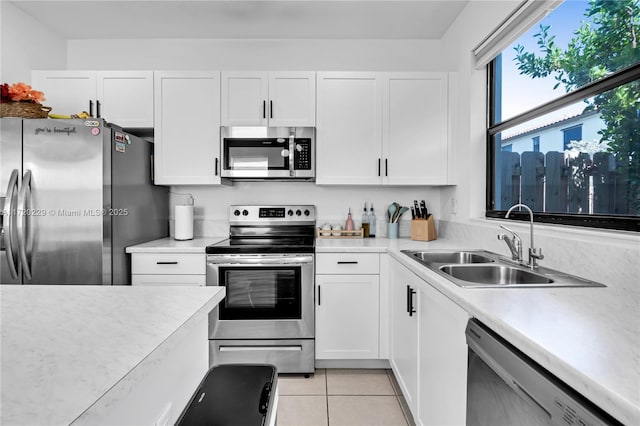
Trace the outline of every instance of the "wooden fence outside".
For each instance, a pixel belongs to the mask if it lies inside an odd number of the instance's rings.
[[[565,152],[524,152],[520,154],[512,152],[500,152],[498,160],[500,197],[500,205],[504,209],[516,203],[528,204],[534,211],[562,213],[615,214],[628,214],[629,208],[626,191],[627,181],[616,172],[616,161],[613,154],[601,152],[591,155],[582,152],[576,158],[565,158]]]

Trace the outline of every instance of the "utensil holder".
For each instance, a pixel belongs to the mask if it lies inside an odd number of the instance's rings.
[[[398,237],[399,223],[395,222],[397,223],[387,223],[387,238],[392,239],[397,239]]]
[[[435,222],[432,215],[427,219],[413,219],[411,222],[411,240],[426,241],[431,241],[437,239],[437,235],[435,226]]]

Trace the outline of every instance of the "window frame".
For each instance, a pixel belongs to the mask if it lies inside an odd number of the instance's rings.
[[[507,211],[494,209],[495,189],[494,181],[495,171],[496,135],[504,130],[554,111],[633,81],[640,79],[640,62],[624,68],[608,76],[567,93],[538,106],[499,123],[495,123],[495,103],[497,67],[501,59],[499,55],[487,65],[487,79],[486,154],[486,206],[485,217],[504,219]],[[539,212],[533,211],[535,222],[595,228],[640,232],[640,216],[555,213]],[[525,212],[513,212],[507,220],[529,220],[529,214]]]

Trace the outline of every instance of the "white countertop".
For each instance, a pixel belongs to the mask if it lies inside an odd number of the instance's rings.
[[[191,240],[176,240],[172,237],[164,238],[132,246],[126,247],[126,253],[204,253],[206,246],[216,243],[228,238],[228,236],[221,236],[217,237],[197,237]]]
[[[0,289],[1,309],[1,404],[0,425],[32,424],[70,424],[117,383],[122,380],[175,332],[195,320],[207,315],[224,297],[224,289],[208,287],[55,286],[19,286],[1,285]]]
[[[327,239],[317,238],[316,253],[335,252],[353,252],[388,253],[438,290],[509,341],[537,362],[603,409],[626,424],[640,425],[640,290],[637,282],[612,283],[604,282],[607,288],[546,288],[470,289],[461,288],[401,253],[404,249],[436,249],[445,248],[470,249],[474,248],[440,239],[431,242],[413,241],[407,238]],[[156,242],[152,242],[135,247],[147,246],[150,250]],[[205,243],[199,253],[204,252]],[[171,250],[178,249],[177,243]]]
[[[439,249],[443,248],[474,249],[440,239],[429,242],[420,242],[402,238],[394,240],[376,238],[372,239],[317,239],[315,252],[387,252],[469,313],[484,323],[526,354],[601,408],[625,424],[640,425],[640,294],[637,283],[605,283],[607,288],[537,288],[477,289],[461,288],[403,254],[400,250],[413,249]]]

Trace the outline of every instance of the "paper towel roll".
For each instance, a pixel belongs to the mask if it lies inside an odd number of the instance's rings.
[[[174,240],[188,240],[193,239],[193,205],[175,205],[175,217]]]

